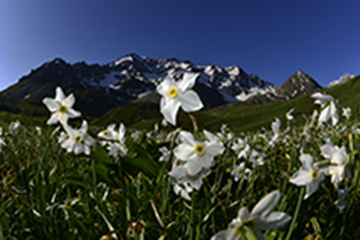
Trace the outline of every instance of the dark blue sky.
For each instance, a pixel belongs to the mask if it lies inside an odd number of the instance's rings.
[[[181,60],[189,60],[197,64],[217,64],[222,66],[237,65],[249,73],[254,73],[264,79],[280,85],[291,75],[299,69],[309,73],[323,86],[347,72],[354,74],[360,74],[360,22],[359,18],[360,2],[355,0],[339,1],[329,0],[325,1],[307,0],[300,1],[276,0],[193,1],[145,0],[65,0],[61,1],[49,0],[5,0],[0,2],[0,90],[16,82],[19,78],[47,61],[60,57],[69,62],[85,61],[89,63],[105,64],[131,52],[153,58],[177,58]]]

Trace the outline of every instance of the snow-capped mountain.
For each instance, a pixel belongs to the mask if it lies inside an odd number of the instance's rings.
[[[286,100],[314,90],[313,85],[307,85],[308,81],[317,83],[307,75],[300,71],[293,75],[289,83],[285,82],[283,86],[279,87],[252,74],[248,74],[238,66],[222,67],[215,65],[197,65],[189,61],[181,61],[173,58],[169,59],[154,59],[140,56],[136,54],[129,54],[113,62],[103,65],[94,64],[89,65],[84,62],[70,64],[58,58],[46,63],[26,76],[22,77],[18,83],[0,93],[0,100],[7,101],[14,101],[30,103],[38,106],[42,106],[41,100],[46,96],[54,96],[56,86],[61,86],[67,94],[73,91],[77,100],[76,106],[84,113],[91,116],[99,116],[111,109],[118,106],[138,101],[148,101],[159,102],[159,96],[156,92],[156,87],[165,77],[170,76],[176,79],[181,77],[183,72],[199,73],[195,89],[199,94],[206,108],[210,108],[239,101],[258,103]]]
[[[348,73],[346,73],[342,75],[339,79],[331,81],[327,86],[327,88],[332,87],[336,85],[341,84],[346,82],[352,78],[353,78],[357,75],[351,75]]]

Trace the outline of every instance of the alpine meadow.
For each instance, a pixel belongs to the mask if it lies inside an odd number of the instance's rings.
[[[58,82],[47,90],[50,94],[41,99],[41,105],[32,105],[32,116],[21,111],[23,100],[14,101],[12,106],[6,99],[1,102],[0,124],[0,239],[162,239],[254,240],[259,239],[357,239],[360,235],[360,184],[359,180],[360,160],[360,126],[359,121],[360,77],[351,76],[342,83],[322,89],[309,80],[309,76],[299,70],[294,76],[312,86],[312,90],[290,98],[285,92],[285,87],[278,88],[254,76],[247,78],[260,85],[248,86],[247,96],[241,95],[242,99],[252,99],[251,102],[236,102],[225,92],[216,92],[226,104],[217,104],[206,92],[200,84],[204,79],[201,73],[185,71],[168,73],[153,87],[147,85],[157,101],[130,101],[117,107],[114,96],[114,107],[98,116],[91,114],[92,105],[86,106],[86,115],[77,108],[77,91],[68,91]],[[86,94],[93,100],[97,95],[89,90]],[[15,97],[16,86],[6,96]],[[228,72],[241,71],[228,68]]]

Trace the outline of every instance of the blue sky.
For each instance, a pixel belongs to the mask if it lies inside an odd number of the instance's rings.
[[[132,52],[152,58],[177,58],[181,60],[189,60],[197,64],[215,64],[223,66],[238,65],[249,73],[254,73],[264,79],[280,85],[291,75],[300,69],[310,74],[323,86],[347,72],[354,74],[360,74],[360,31],[359,16],[360,2],[355,0],[339,1],[304,0],[300,1],[270,0],[207,1],[123,0],[65,0],[61,1],[37,0],[5,0],[0,2],[0,90],[17,82],[21,76],[29,74],[31,70],[56,57],[60,57],[69,63],[81,62],[105,64]]]

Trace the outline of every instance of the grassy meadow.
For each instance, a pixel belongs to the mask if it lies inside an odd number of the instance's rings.
[[[90,123],[88,133],[97,141],[90,147],[91,155],[69,153],[59,145],[59,136],[62,129],[57,126],[45,126],[46,118],[34,119],[19,115],[0,114],[2,131],[0,136],[7,145],[0,146],[0,239],[209,239],[218,232],[227,228],[232,220],[236,218],[241,207],[253,208],[265,195],[275,190],[280,190],[281,198],[275,210],[290,215],[292,220],[278,229],[263,231],[265,239],[357,239],[360,235],[360,199],[359,172],[360,126],[358,119],[360,85],[357,78],[342,85],[327,89],[326,93],[337,99],[339,122],[334,127],[330,122],[318,125],[318,116],[312,116],[313,110],[322,111],[307,94],[292,101],[256,106],[239,103],[229,106],[194,114],[199,129],[193,128],[191,117],[180,111],[178,128],[162,125],[160,115],[148,113],[149,120],[131,125],[134,120],[123,113],[123,119],[119,113],[123,106]],[[225,150],[216,156],[208,174],[201,178],[201,188],[191,190],[189,200],[174,191],[175,181],[169,174],[178,162],[174,155],[174,150],[181,142],[178,137],[181,127],[191,132],[197,141],[206,141],[202,129],[209,129],[221,142]],[[346,167],[351,175],[343,179],[336,187],[327,175],[318,188],[309,198],[304,199],[305,187],[292,184],[288,181],[301,166],[300,155],[309,154],[320,163],[327,160],[321,149],[328,139],[339,148],[344,147],[346,154]],[[116,123],[116,130],[121,122],[125,122],[126,132],[125,137],[126,155],[113,157],[109,155],[107,149],[101,146],[101,138],[95,137],[111,123]],[[270,126],[276,116],[281,120],[280,130],[274,134]],[[351,107],[352,115],[349,120],[342,116],[341,107]],[[245,163],[248,172],[231,173],[241,163]],[[286,121],[285,113],[294,107],[294,121]],[[9,127],[10,122],[18,118],[22,124],[18,127]],[[275,134],[279,134],[273,144],[268,144]],[[169,151],[167,155],[159,150],[164,147]],[[159,161],[162,156],[169,157],[168,161]],[[68,120],[77,124],[77,120]],[[152,107],[146,106],[143,111]],[[130,108],[126,111],[135,111]]]

